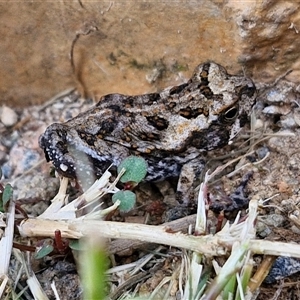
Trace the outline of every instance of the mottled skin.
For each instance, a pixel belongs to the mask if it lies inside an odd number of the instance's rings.
[[[47,160],[52,162],[59,173],[67,177],[76,178],[77,171],[90,173],[87,160],[92,162],[94,171],[99,177],[110,164],[118,165],[122,159],[130,155],[140,155],[146,159],[148,163],[147,181],[158,181],[169,177],[180,176],[177,189],[178,200],[187,203],[190,198],[194,178],[202,170],[204,165],[203,152],[223,147],[230,141],[247,121],[256,96],[256,89],[251,79],[241,76],[230,76],[223,67],[213,62],[207,62],[196,67],[192,78],[186,83],[173,87],[166,88],[159,93],[155,93],[136,96],[129,96],[118,94],[112,94],[102,97],[96,106],[63,124],[51,124],[40,138],[40,146],[44,150]]]

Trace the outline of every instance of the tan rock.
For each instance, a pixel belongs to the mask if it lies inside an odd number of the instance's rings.
[[[4,106],[0,108],[0,120],[4,125],[4,126],[8,127],[12,126],[16,124],[18,120],[18,116],[14,110],[9,107],[8,107],[4,105]]]
[[[232,73],[244,71],[247,75],[253,75],[256,82],[270,82],[290,69],[295,70],[287,78],[298,83],[300,70],[299,51],[300,44],[299,33],[300,28],[298,3],[293,1],[255,1],[180,1],[176,2],[144,1],[82,1],[20,2],[1,2],[0,6],[1,22],[0,33],[2,38],[0,46],[1,64],[0,72],[1,80],[0,91],[2,104],[19,106],[43,102],[61,91],[71,87],[77,87],[83,95],[98,98],[104,94],[117,92],[131,94],[138,94],[157,90],[163,87],[181,82],[190,76],[195,66],[201,62],[210,59],[225,66]],[[74,70],[71,66],[70,55],[74,43]]]

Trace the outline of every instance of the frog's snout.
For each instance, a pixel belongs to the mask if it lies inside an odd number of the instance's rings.
[[[66,139],[67,135],[65,128],[63,128],[61,124],[51,124],[46,130],[39,138],[39,146],[43,149],[47,162],[51,161],[56,169],[61,175],[72,178],[76,177],[74,165],[74,161],[73,157],[69,153]]]

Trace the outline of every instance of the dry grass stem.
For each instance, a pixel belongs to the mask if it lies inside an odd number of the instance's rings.
[[[262,283],[268,274],[270,269],[272,266],[276,258],[275,256],[265,256],[265,257],[263,261],[254,275],[250,280],[249,283],[249,289],[252,293],[253,292],[258,288],[259,288]]]
[[[15,205],[14,201],[10,201],[9,204],[8,210],[6,214],[6,226],[4,230],[4,233],[0,240],[0,278],[1,282],[0,289],[0,297],[1,299],[6,286],[7,283],[8,285],[8,271],[11,254],[12,250],[13,240],[14,229],[15,213]]]
[[[61,178],[61,182],[59,191],[46,211],[37,218],[42,219],[63,220],[61,219],[69,220],[77,218],[76,213],[79,209],[85,208],[85,206],[98,201],[101,197],[107,193],[114,193],[120,190],[115,186],[121,176],[125,173],[122,171],[120,173],[114,182],[110,183],[109,178],[110,180],[111,174],[109,171],[106,171],[100,179],[96,180],[94,184],[85,192],[80,196],[72,202],[68,203],[68,195],[66,194],[68,183],[68,179],[64,177]],[[119,203],[115,203],[115,205],[111,208],[106,211],[99,211],[101,210],[91,212],[90,215],[84,217],[97,218],[101,218],[104,214],[109,212],[117,207]]]
[[[214,235],[197,236],[193,236],[177,232],[176,233],[170,232],[168,227],[164,225],[156,226],[140,224],[92,220],[79,220],[61,221],[55,220],[33,219],[24,220],[19,227],[19,231],[23,236],[32,237],[53,237],[56,229],[60,230],[63,237],[67,238],[78,239],[90,234],[95,235],[101,234],[104,238],[114,238],[129,239],[172,246],[200,252],[207,256],[214,256],[223,255],[229,251],[235,241],[241,241],[250,237],[249,248],[253,253],[280,256],[288,256],[300,258],[300,245],[281,242],[254,239],[253,234],[246,222],[252,223],[254,216],[250,213],[251,217],[242,223],[229,225],[228,222],[221,231]],[[257,207],[257,201],[252,200],[250,203],[250,212],[252,207]]]
[[[155,243],[188,249],[205,253],[208,255],[224,255],[226,252],[225,247],[219,244],[219,240],[212,235],[208,235],[199,237],[187,235],[179,232],[175,233],[168,232],[168,227],[164,226],[156,226],[132,223],[125,223],[106,221],[89,220],[79,221],[63,221],[36,219],[29,219],[24,221],[20,224],[19,229],[21,235],[29,237],[53,237],[56,229],[61,231],[62,237],[74,239],[78,239],[88,235],[96,235],[101,234],[102,237],[109,238],[117,238],[139,240],[145,242]]]
[[[136,240],[120,239],[111,240],[108,246],[108,252],[112,254],[116,254],[119,253],[119,254],[126,250],[131,249],[131,250],[136,249],[142,246],[142,244],[145,248],[147,243],[142,241]],[[192,226],[192,231],[195,227],[196,217],[196,215],[191,215],[186,217],[169,222],[163,224],[169,231],[173,232],[177,232],[179,231],[186,234],[190,225]]]
[[[0,276],[5,275],[7,274],[8,270],[9,264],[12,248],[14,230],[15,210],[15,205],[14,201],[10,201],[9,204],[8,210],[6,214],[6,226],[4,230],[4,234],[1,239],[0,242],[0,251],[1,255],[0,260]]]
[[[14,255],[17,260],[21,263],[21,266],[25,272],[27,276],[27,280],[26,281],[29,288],[31,292],[34,297],[34,299],[41,300],[49,300],[49,299],[43,290],[35,274],[31,269],[31,268],[28,263],[27,264],[24,255],[25,254],[18,249],[14,249]]]

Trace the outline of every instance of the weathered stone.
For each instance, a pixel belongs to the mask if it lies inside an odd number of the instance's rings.
[[[9,107],[8,107],[4,105],[4,106],[0,108],[0,121],[5,125],[3,126],[9,127],[15,125],[18,119],[18,116],[14,110]]]
[[[270,82],[290,69],[294,70],[287,78],[292,81],[298,82],[300,67],[299,53],[300,41],[298,37],[300,29],[298,3],[293,1],[233,1],[184,1],[173,2],[120,1],[81,1],[59,2],[1,2],[0,9],[1,26],[0,33],[2,38],[0,46],[1,62],[0,74],[1,78],[0,92],[2,97],[0,103],[19,106],[42,102],[70,87],[77,87],[83,95],[97,98],[104,94],[116,92],[132,94],[137,94],[153,91],[182,81],[190,76],[194,67],[205,60],[213,60],[223,65],[232,73],[244,70],[247,75],[252,75],[257,82]],[[75,40],[74,49],[74,70],[69,59],[72,44]]]

